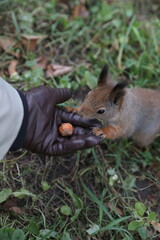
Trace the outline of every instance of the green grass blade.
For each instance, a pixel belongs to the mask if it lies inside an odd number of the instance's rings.
[[[102,211],[108,216],[110,220],[113,220],[113,218],[109,212],[107,208],[108,207],[105,207],[102,203],[89,189],[83,182],[81,179],[81,183],[84,189],[87,193],[91,200],[99,206],[97,207],[99,207],[104,210]],[[102,213],[101,214],[102,216]]]

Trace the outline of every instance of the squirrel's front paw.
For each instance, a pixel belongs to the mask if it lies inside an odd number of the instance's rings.
[[[102,138],[106,138],[106,135],[103,131],[103,129],[98,127],[94,127],[93,129],[92,127],[92,133],[96,135],[96,136],[100,136],[101,134]]]
[[[103,132],[104,132],[106,138],[110,139],[114,139],[118,138],[119,130],[118,132],[118,127],[114,126],[109,126],[105,128],[103,128]]]

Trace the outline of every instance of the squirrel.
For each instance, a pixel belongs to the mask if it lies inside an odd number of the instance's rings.
[[[108,67],[109,66],[105,65],[102,70],[98,79],[98,83],[96,88],[90,91],[86,96],[83,102],[76,110],[77,113],[83,117],[92,119],[94,118],[99,120],[102,124],[102,128],[94,128],[93,133],[97,135],[101,135],[105,138],[112,139],[122,138],[126,138],[131,137],[135,141],[138,146],[145,147],[151,143],[160,132],[160,91],[151,89],[139,88],[127,88],[128,82],[126,81],[122,81],[118,82],[110,80],[108,76]]]

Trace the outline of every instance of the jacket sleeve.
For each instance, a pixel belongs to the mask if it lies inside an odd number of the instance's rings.
[[[24,111],[24,109],[22,101],[20,96],[16,89],[14,88],[8,83],[1,78],[0,79],[0,159],[2,159],[8,151],[13,143],[17,137],[23,121]]]

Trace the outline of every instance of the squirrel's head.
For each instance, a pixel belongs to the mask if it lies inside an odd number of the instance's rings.
[[[126,90],[125,88],[127,84],[125,81],[116,83],[112,81],[109,80],[108,75],[108,69],[107,65],[105,65],[102,70],[98,79],[98,82],[97,87],[88,93],[83,102],[79,107],[78,109],[78,113],[82,116],[86,118],[95,118],[102,122],[105,125],[106,122],[111,121],[116,118],[122,106],[124,97]]]

